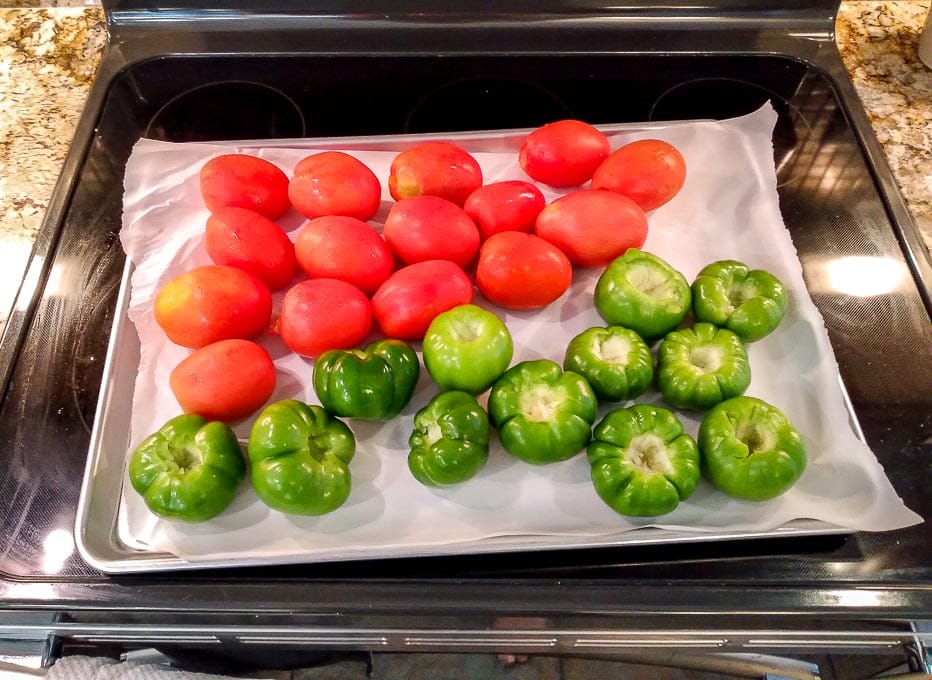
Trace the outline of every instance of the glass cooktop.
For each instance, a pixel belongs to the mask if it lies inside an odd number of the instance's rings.
[[[0,520],[0,570],[11,579],[95,583],[112,579],[93,570],[76,555],[71,534],[124,257],[119,243],[123,170],[133,144],[141,137],[178,141],[367,135],[532,127],[571,116],[594,123],[731,117],[753,111],[769,99],[779,114],[774,143],[781,209],[801,259],[808,286],[825,319],[847,390],[864,435],[907,505],[924,516],[930,515],[929,425],[932,418],[932,391],[926,367],[932,365],[928,312],[908,268],[870,166],[830,81],[812,66],[778,56],[580,55],[550,56],[302,56],[164,57],[132,65],[113,80],[58,231],[47,271],[0,402],[0,496],[8,501]],[[791,583],[866,579],[883,583],[907,583],[928,569],[929,524],[893,532],[836,536],[465,558],[440,558],[251,570],[251,578],[396,577],[493,579],[526,576],[746,580]],[[188,583],[215,578],[210,573],[188,574]]]

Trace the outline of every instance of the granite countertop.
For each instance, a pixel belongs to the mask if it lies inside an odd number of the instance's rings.
[[[65,6],[82,0],[6,0],[16,8],[0,9],[0,286],[0,330],[7,317],[93,77],[107,36],[103,12],[99,7]],[[864,1],[843,1],[837,22],[836,35],[840,51],[905,198],[928,246],[932,249],[932,72],[916,56],[917,41],[932,0]]]

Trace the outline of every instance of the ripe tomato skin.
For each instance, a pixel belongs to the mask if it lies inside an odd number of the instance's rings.
[[[553,201],[538,216],[535,226],[535,233],[562,250],[573,264],[588,267],[597,267],[606,265],[629,248],[642,246],[647,236],[648,225],[645,213],[634,201],[620,194],[602,189],[588,189],[575,191]]]
[[[282,216],[291,206],[288,196],[288,178],[282,170],[267,160],[245,154],[227,154],[210,159],[201,169],[199,178],[201,192],[208,210],[214,212],[224,207],[233,206],[253,210],[273,220]]]
[[[614,191],[632,199],[645,211],[653,210],[665,204],[677,194],[685,182],[686,174],[685,160],[679,150],[663,140],[646,139],[633,142],[621,147],[609,155],[596,170],[592,178],[592,187]]]
[[[320,217],[309,221],[299,231],[295,244],[296,257],[301,269],[311,278],[331,278],[343,280],[357,287],[367,295],[372,295],[394,270],[395,262],[388,244],[375,230],[366,223],[354,217],[336,215]]]
[[[207,219],[205,245],[209,255],[216,264],[233,266],[255,275],[272,290],[282,288],[292,279],[296,266],[294,247],[285,232],[274,222],[260,214],[247,209],[230,206],[216,211]]]
[[[362,342],[370,330],[372,322],[372,308],[369,300],[359,288],[342,280],[321,278],[300,282],[287,291],[282,302],[281,313],[274,329],[281,337],[288,348],[300,355],[315,358],[326,350],[350,348]]]
[[[519,151],[519,162],[523,170],[533,179],[553,187],[571,187],[580,185],[589,180],[597,167],[610,154],[610,144],[606,136],[590,124],[574,119],[567,119],[546,124],[532,131],[525,139]]]
[[[535,218],[546,205],[546,200],[540,189],[531,183],[519,180],[507,180],[484,185],[475,190],[467,199],[464,205],[464,210],[475,223],[483,240],[501,231],[514,231],[529,232],[533,230]]]
[[[248,339],[256,336],[266,329],[271,315],[272,301],[268,287],[257,277],[240,269],[224,265],[207,265],[186,272],[169,281],[159,290],[154,302],[155,319],[173,343],[196,349],[221,340],[237,338]]]
[[[448,260],[428,260],[403,267],[392,274],[373,296],[372,301],[374,317],[386,337],[402,340],[419,340],[423,338],[431,321],[439,314],[459,305],[471,302],[473,295],[473,284],[461,267]]]
[[[239,339],[229,339],[210,344],[196,351],[181,362],[171,371],[169,379],[170,387],[178,402],[186,413],[195,413],[209,420],[228,422],[247,416],[259,409],[272,395],[276,382],[275,366],[268,352],[255,342]]]
[[[459,146],[449,142],[436,141],[422,143],[401,152],[393,159],[388,180],[389,191],[392,197],[397,200],[425,194],[442,197],[461,207],[468,196],[483,183],[482,172],[476,159]]]
[[[295,167],[293,176],[289,184],[288,193],[291,202],[300,213],[311,219],[327,215],[339,215],[352,217],[364,221],[371,219],[379,209],[381,198],[381,184],[371,169],[355,157],[339,151],[325,151],[305,157]]]
[[[475,224],[461,207],[445,199],[428,194],[400,200],[394,204],[385,220],[383,232],[386,241],[393,252],[407,265],[434,259],[449,260],[464,268],[474,259],[480,245],[480,234]]]
[[[476,282],[481,293],[492,302],[508,309],[524,310],[544,307],[559,298],[568,288],[572,279],[572,264],[565,254],[555,246],[536,235],[513,231],[505,231],[492,236],[481,246],[476,272]]]

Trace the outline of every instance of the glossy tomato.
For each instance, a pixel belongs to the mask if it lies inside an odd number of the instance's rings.
[[[347,153],[336,151],[326,151],[311,155],[303,159],[295,166],[294,175],[289,183],[288,194],[291,202],[298,211],[309,218],[331,215],[349,216],[365,221],[373,217],[379,208],[381,197],[381,184],[371,169],[361,161]]]
[[[445,198],[461,207],[468,196],[483,183],[482,171],[476,159],[462,148],[450,142],[437,141],[421,143],[398,154],[391,164],[388,184],[391,196],[397,200],[426,194]]]
[[[264,331],[271,317],[272,301],[268,287],[257,277],[238,268],[222,265],[207,265],[184,273],[171,280],[160,289],[154,301],[154,313],[156,321],[164,330],[171,341],[183,346],[197,349],[220,340],[236,338],[249,339]]]
[[[208,210],[214,212],[222,208],[232,206],[250,209],[274,220],[280,217],[291,207],[288,195],[288,178],[282,170],[267,160],[244,154],[227,154],[210,159],[200,170],[200,189]]]
[[[535,226],[535,233],[563,251],[573,264],[588,267],[604,266],[630,248],[639,247],[646,241],[648,225],[645,213],[633,200],[612,191],[591,189],[575,191],[551,202],[538,216]]]
[[[610,144],[606,136],[590,124],[575,119],[567,119],[543,125],[530,133],[525,139],[519,151],[519,162],[522,168],[531,178],[554,187],[567,187],[578,186],[589,180],[597,167],[610,153]]]
[[[535,235],[513,231],[506,231],[491,236],[481,247],[476,270],[476,282],[481,293],[493,303],[512,309],[532,309],[546,306],[561,296],[568,288],[572,279],[572,264],[565,254],[554,245]]]
[[[208,254],[216,264],[232,266],[255,275],[273,290],[283,287],[290,282],[296,267],[294,246],[286,234],[276,223],[260,214],[244,208],[226,207],[215,212],[207,219],[205,244]]]
[[[478,188],[468,197],[464,205],[464,210],[475,223],[483,240],[492,235],[504,231],[517,231],[528,232],[532,231],[536,217],[546,204],[546,200],[540,189],[533,184],[519,180],[507,180],[488,184]]]
[[[428,194],[400,200],[392,207],[384,223],[383,234],[391,250],[406,264],[435,259],[449,260],[465,268],[474,259],[480,245],[480,234],[475,224],[461,207],[445,199]]]
[[[294,352],[303,356],[316,357],[326,350],[350,348],[362,342],[371,328],[372,314],[370,301],[359,288],[342,280],[321,278],[304,281],[295,285],[287,291],[282,302],[281,314],[272,330],[280,335],[286,346]]]
[[[609,155],[596,170],[592,179],[592,187],[611,190],[631,198],[645,211],[653,210],[665,204],[677,194],[685,182],[686,166],[684,157],[674,146],[662,140],[647,139],[633,142],[621,147]]]
[[[229,339],[210,344],[196,351],[176,366],[169,376],[170,387],[178,402],[186,413],[195,413],[211,421],[216,420],[227,422],[245,417],[259,409],[272,395],[276,382],[276,370],[269,353],[255,342],[238,339]]]
[[[448,260],[429,260],[404,267],[393,273],[372,298],[373,314],[384,334],[390,338],[405,340],[422,340],[429,325],[437,315],[454,307],[471,302],[473,295],[473,287],[469,278],[462,268]]]
[[[296,257],[301,268],[310,278],[333,278],[348,282],[370,296],[385,281],[394,269],[394,258],[384,238],[365,222],[349,216],[324,216],[309,221],[301,228],[295,243]]]

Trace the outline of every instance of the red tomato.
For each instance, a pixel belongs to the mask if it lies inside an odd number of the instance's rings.
[[[612,191],[591,189],[573,192],[555,200],[538,215],[535,227],[536,234],[556,246],[565,253],[573,264],[588,267],[604,266],[630,248],[640,248],[646,239],[648,226],[645,213],[633,200]]]
[[[297,354],[315,358],[328,349],[345,349],[359,344],[370,331],[372,320],[372,309],[368,298],[360,289],[344,281],[323,278],[307,280],[297,284],[288,290],[283,299],[281,313],[272,331],[278,333],[288,348]]]
[[[274,222],[260,214],[244,208],[226,207],[218,210],[207,219],[205,249],[216,264],[232,266],[255,275],[274,291],[290,282],[296,267],[294,247],[285,232]]]
[[[264,348],[252,341],[237,339],[229,339],[210,344],[196,351],[176,366],[169,376],[170,387],[178,402],[186,413],[195,413],[209,420],[232,421],[253,413],[271,397],[276,383],[276,371],[270,355]]]
[[[668,202],[679,192],[685,182],[686,172],[685,160],[680,152],[672,145],[661,140],[649,139],[634,142],[621,147],[609,155],[596,170],[592,179],[592,187],[611,190],[631,198],[645,211],[652,210]]]
[[[507,308],[524,310],[544,307],[560,297],[568,288],[572,279],[572,265],[566,255],[555,246],[535,235],[521,232],[509,231],[491,236],[481,247],[476,272],[476,281],[481,293],[492,302]]]
[[[266,160],[243,154],[227,154],[210,159],[200,170],[200,189],[208,210],[214,212],[222,208],[232,206],[253,210],[273,220],[279,218],[291,207],[288,195],[288,178],[277,166]]]
[[[289,183],[288,194],[292,204],[302,214],[309,218],[331,215],[349,216],[365,221],[373,217],[379,208],[381,197],[381,184],[370,168],[351,155],[337,151],[326,151],[306,157],[295,166],[294,175]]]
[[[589,180],[597,167],[610,154],[610,145],[606,136],[593,126],[578,120],[568,119],[547,124],[536,129],[526,137],[519,152],[519,162],[523,170],[533,179],[554,187],[568,187],[577,186]]]
[[[481,168],[473,156],[460,147],[448,142],[425,142],[401,152],[396,156],[391,165],[388,183],[390,194],[397,200],[426,194],[443,197],[461,207],[468,196],[483,183]]]
[[[301,269],[311,278],[333,278],[348,282],[370,296],[385,281],[394,269],[394,258],[385,240],[368,224],[355,218],[346,216],[323,216],[307,222],[298,234],[295,244],[296,256]]]
[[[384,225],[383,234],[392,251],[406,264],[435,259],[449,260],[465,268],[474,258],[480,245],[480,234],[475,224],[462,208],[445,199],[428,194],[400,200],[391,208]]]
[[[541,191],[534,185],[528,182],[517,180],[494,182],[476,189],[467,199],[463,209],[476,224],[483,240],[501,231],[517,231],[528,232],[532,231],[536,217],[546,204],[546,200]]]
[[[240,269],[223,265],[208,265],[186,272],[171,280],[160,289],[154,301],[154,312],[157,323],[162,327],[171,341],[183,346],[196,349],[221,340],[234,338],[249,339],[264,331],[271,317],[272,301],[268,287],[257,277]]]
[[[381,286],[372,299],[374,317],[387,337],[404,340],[417,340],[422,339],[431,321],[439,314],[459,305],[471,302],[473,295],[472,283],[466,273],[459,266],[448,260],[429,260],[400,268]]]

